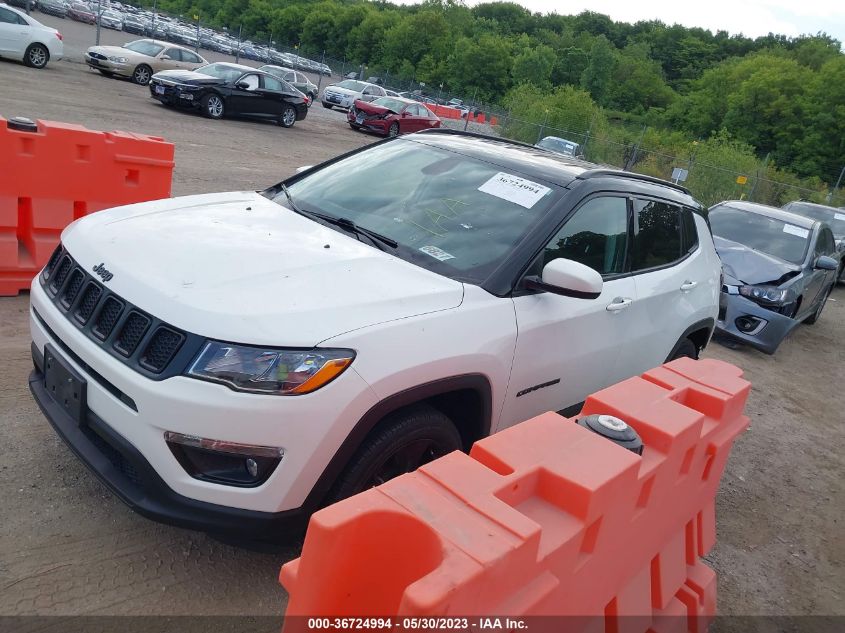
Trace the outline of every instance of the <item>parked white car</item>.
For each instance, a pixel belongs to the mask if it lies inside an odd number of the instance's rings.
[[[40,69],[45,67],[50,60],[56,61],[61,59],[63,54],[63,46],[62,35],[55,29],[44,25],[24,12],[5,4],[0,4],[0,57],[22,60],[26,65]]]
[[[717,317],[721,266],[701,207],[682,187],[637,174],[597,168],[527,146],[446,130],[434,130],[391,139],[298,173],[268,190],[207,194],[124,206],[86,216],[65,228],[59,249],[31,285],[32,393],[63,441],[126,503],[148,517],[196,529],[275,539],[322,505],[380,483],[496,431],[552,409],[573,413],[590,393],[680,356],[696,357],[710,339]]]
[[[338,83],[327,86],[324,90],[322,100],[322,105],[326,108],[340,107],[347,110],[352,107],[355,101],[359,99],[366,101],[372,101],[378,98],[387,95],[385,89],[378,85],[358,80],[351,79],[347,79]]]

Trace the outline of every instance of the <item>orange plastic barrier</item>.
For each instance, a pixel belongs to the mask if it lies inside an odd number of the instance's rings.
[[[550,412],[477,442],[469,455],[455,452],[412,472],[313,514],[300,558],[283,566],[279,579],[289,592],[286,631],[306,629],[304,620],[289,616],[388,616],[402,628],[400,616],[584,616],[547,621],[549,631],[704,631],[716,608],[716,574],[700,560],[715,544],[715,495],[733,441],[749,424],[742,412],[750,387],[739,369],[721,361],[680,359],[594,394],[586,401],[582,414],[605,413],[624,419],[638,432],[645,445],[642,457],[556,414]]]
[[[439,118],[458,119],[462,118],[462,111],[458,109],[446,106],[435,104],[426,104]]]
[[[174,145],[158,137],[122,132],[97,132],[78,125],[38,120],[36,132],[8,128],[6,120],[0,117],[0,296],[14,295],[28,287],[31,279],[46,262],[57,244],[63,228],[76,219],[92,212],[113,206],[162,198],[170,196],[174,153]]]

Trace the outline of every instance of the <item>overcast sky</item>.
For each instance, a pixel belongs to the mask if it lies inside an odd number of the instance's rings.
[[[576,14],[587,9],[608,15],[615,20],[633,23],[640,20],[659,19],[669,24],[675,23],[705,28],[712,31],[725,30],[733,34],[741,33],[752,38],[772,32],[792,36],[823,31],[845,43],[845,0],[600,0],[515,0],[533,12],[568,14]],[[406,4],[415,3],[420,0],[392,0]],[[470,6],[477,4],[482,0],[464,0]]]

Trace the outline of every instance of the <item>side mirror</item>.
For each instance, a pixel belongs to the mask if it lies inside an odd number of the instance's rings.
[[[592,268],[575,261],[563,258],[556,258],[548,263],[543,269],[541,278],[533,277],[526,278],[526,284],[529,288],[542,290],[564,296],[583,299],[595,299],[600,296],[603,286],[603,281],[600,274]]]
[[[295,171],[295,173],[298,174],[308,170],[312,168],[314,166],[312,165],[306,165],[298,167]]]
[[[833,271],[837,270],[839,265],[837,261],[833,258],[828,256],[821,256],[817,258],[815,264],[815,268],[817,269]]]
[[[250,87],[248,83],[244,81],[242,81],[236,83],[235,87],[243,90],[247,90]]]
[[[410,115],[410,113],[406,110],[401,113],[402,118],[403,117],[406,117]]]

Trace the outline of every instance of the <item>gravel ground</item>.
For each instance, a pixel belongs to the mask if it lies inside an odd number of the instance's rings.
[[[280,565],[296,555],[294,547],[263,553],[234,548],[197,533],[155,524],[129,511],[102,486],[56,437],[29,395],[25,380],[31,368],[26,297],[0,298],[0,353],[9,365],[0,375],[0,427],[5,441],[0,460],[0,615],[192,615],[279,615],[287,600],[276,579]],[[740,438],[731,457],[717,501],[718,543],[708,561],[718,570],[720,613],[736,615],[845,615],[843,596],[845,547],[841,522],[845,505],[842,486],[843,402],[840,389],[845,382],[845,287],[836,289],[818,325],[799,327],[772,358],[744,348],[730,349],[713,342],[705,354],[740,365],[754,386],[747,410],[752,428]],[[78,63],[55,62],[39,73],[12,62],[0,62],[4,88],[0,93],[0,113],[80,123],[93,129],[130,131],[161,135],[177,144],[173,195],[264,187],[292,173],[298,165],[313,164],[376,139],[349,130],[342,113],[316,108],[292,129],[243,121],[215,122],[157,105],[142,87],[102,77]],[[70,52],[83,50],[92,28],[38,15],[38,19],[59,24]],[[105,36],[123,42],[127,37],[105,30]]]

